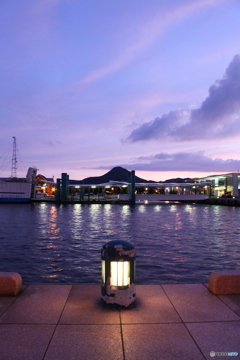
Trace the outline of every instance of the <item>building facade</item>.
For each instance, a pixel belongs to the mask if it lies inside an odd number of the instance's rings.
[[[195,181],[200,182],[208,182],[211,186],[211,196],[214,197],[239,197],[240,195],[240,174],[238,173],[226,173],[228,174],[214,175],[198,179]]]

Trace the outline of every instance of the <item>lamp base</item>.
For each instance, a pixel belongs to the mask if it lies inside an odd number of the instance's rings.
[[[105,303],[110,304],[116,304],[121,306],[128,307],[135,301],[136,297],[135,284],[131,284],[127,289],[120,289],[117,287],[113,287],[107,286],[106,288],[102,286],[102,296],[101,296]]]

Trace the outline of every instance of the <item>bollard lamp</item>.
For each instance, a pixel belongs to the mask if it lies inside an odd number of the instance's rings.
[[[127,307],[133,303],[136,297],[135,286],[135,258],[136,252],[133,244],[129,242],[121,240],[113,240],[103,245],[101,252],[102,266],[102,279],[101,296],[104,301],[109,304],[116,304]]]

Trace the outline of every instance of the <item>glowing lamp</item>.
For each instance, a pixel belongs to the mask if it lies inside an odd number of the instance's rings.
[[[101,291],[102,299],[107,303],[112,304],[116,304],[127,307],[134,302],[136,297],[135,286],[135,254],[136,254],[134,246],[130,242],[119,240],[115,240],[104,244],[101,251],[102,267],[102,284]]]

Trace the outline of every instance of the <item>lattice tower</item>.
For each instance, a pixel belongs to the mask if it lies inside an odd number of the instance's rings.
[[[17,176],[17,159],[16,142],[16,137],[13,137],[14,141],[13,142],[13,146],[12,161],[11,176],[12,178],[16,178]]]

